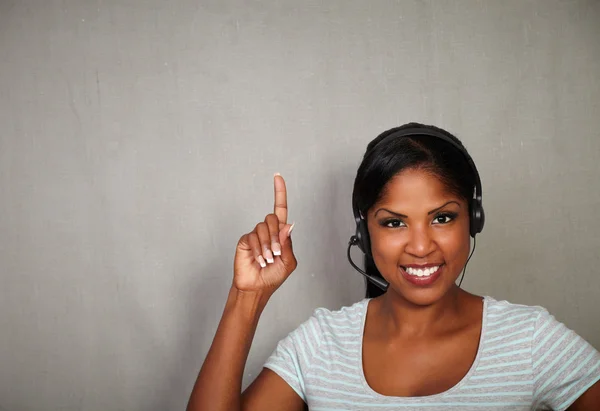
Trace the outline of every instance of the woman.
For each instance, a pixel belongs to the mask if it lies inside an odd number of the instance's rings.
[[[470,235],[474,237],[484,226],[477,172],[461,142],[445,130],[413,123],[383,133],[370,143],[356,176],[353,200],[360,238],[352,238],[365,252],[366,275],[374,281],[367,288],[367,298],[335,312],[317,308],[312,317],[280,342],[257,379],[240,395],[243,370],[259,317],[270,297],[296,267],[290,236],[293,226],[287,223],[286,187],[282,176],[275,175],[275,210],[251,232],[241,237],[236,250],[233,282],[217,333],[201,370],[188,405],[188,410],[276,410],[280,411],[321,410],[440,410],[522,410],[539,409],[600,410],[600,354],[587,342],[560,323],[543,308],[518,305],[468,293],[455,284],[469,259]]]

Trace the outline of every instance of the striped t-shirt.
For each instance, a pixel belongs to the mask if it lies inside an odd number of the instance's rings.
[[[366,382],[362,366],[362,338],[369,298],[337,311],[320,308],[303,324],[280,341],[265,365],[284,379],[308,405],[311,411],[418,410],[524,410],[541,409],[564,410],[600,378],[600,353],[574,332],[558,321],[542,307],[519,305],[484,297],[482,330],[476,358],[470,369],[460,382],[445,392],[423,397],[401,397],[385,396],[374,391]]]

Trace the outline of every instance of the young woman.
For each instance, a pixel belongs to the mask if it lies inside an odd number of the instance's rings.
[[[233,281],[220,324],[188,403],[188,411],[250,411],[353,410],[527,410],[536,409],[600,411],[600,354],[587,342],[552,317],[544,308],[513,304],[471,294],[455,285],[469,258],[470,240],[483,228],[480,177],[460,141],[445,130],[413,123],[385,132],[369,144],[355,180],[353,204],[361,239],[352,238],[365,252],[366,274],[377,282],[368,284],[367,298],[337,312],[318,308],[311,318],[281,341],[256,380],[241,394],[242,374],[259,318],[270,297],[296,267],[290,236],[293,226],[287,223],[286,187],[282,176],[275,175],[275,211],[240,239],[236,250]]]

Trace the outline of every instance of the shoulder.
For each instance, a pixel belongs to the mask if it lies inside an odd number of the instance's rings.
[[[317,308],[309,318],[278,343],[276,348],[267,361],[264,366],[275,372],[287,382],[298,394],[301,398],[306,399],[306,392],[305,388],[306,380],[313,371],[321,372],[332,364],[354,358],[359,354],[360,335],[362,328],[364,314],[368,300],[364,299],[349,306],[345,306],[335,310],[324,308]]]
[[[556,350],[564,351],[577,348],[590,353],[595,351],[592,346],[566,325],[558,320],[545,308],[541,306],[533,306],[511,303],[507,301],[498,301],[490,297],[486,297],[488,307],[486,316],[487,328],[492,333],[496,332],[506,337],[510,335],[521,336],[526,332],[531,346],[531,352],[534,358],[538,358],[539,362],[553,356],[552,352]]]
[[[485,298],[487,305],[487,314],[492,317],[496,316],[515,315],[519,315],[524,317],[529,316],[537,316],[544,312],[548,312],[544,307],[537,305],[527,305],[514,303],[504,300],[498,300],[487,295]]]
[[[344,323],[353,323],[362,318],[364,314],[368,301],[366,298],[351,305],[342,307],[336,310],[331,310],[322,307],[314,310],[312,317],[321,323],[325,325]]]
[[[532,329],[536,327],[540,319],[550,315],[544,307],[536,305],[528,305],[512,303],[505,300],[497,300],[492,297],[485,296],[485,300],[487,307],[485,315],[485,319],[488,328],[492,329],[497,328],[507,329],[512,327]]]
[[[323,307],[315,309],[310,317],[279,342],[275,353],[283,357],[287,356],[291,358],[297,355],[303,358],[300,362],[307,365],[304,369],[308,369],[315,356],[325,356],[326,352],[343,350],[352,344],[356,344],[360,339],[356,338],[362,331],[363,316],[368,300],[364,299],[349,306],[345,306],[337,310],[331,310]]]
[[[342,307],[336,310],[331,310],[323,307],[315,309],[311,317],[302,325],[306,327],[310,327],[315,330],[321,339],[326,338],[335,338],[335,339],[347,337],[361,330],[368,301],[366,298],[351,305]]]
[[[540,333],[540,331],[544,331],[552,322],[557,322],[544,307],[536,305],[528,305],[512,303],[505,300],[497,300],[491,297],[485,297],[487,308],[485,312],[484,325],[488,337],[494,337],[485,341],[490,342],[502,342],[511,341],[511,345],[518,344],[520,348],[530,347],[531,350],[536,344],[536,340]]]
[[[488,326],[498,325],[499,323],[530,324],[536,329],[536,335],[543,331],[549,327],[551,328],[560,326],[567,329],[565,325],[558,321],[545,307],[537,305],[528,305],[512,303],[505,300],[497,300],[492,297],[485,296],[487,307],[486,318],[488,322]]]

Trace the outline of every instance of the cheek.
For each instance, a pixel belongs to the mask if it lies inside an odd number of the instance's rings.
[[[370,231],[371,247],[372,253],[376,260],[385,264],[389,261],[395,265],[406,244],[406,238],[397,231],[393,230],[387,230],[379,228]]]
[[[470,250],[470,237],[467,225],[462,225],[454,230],[448,230],[440,233],[436,241],[446,258],[453,260],[456,259],[462,264],[467,257]]]

